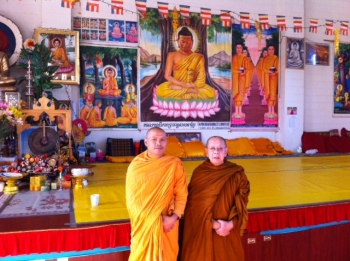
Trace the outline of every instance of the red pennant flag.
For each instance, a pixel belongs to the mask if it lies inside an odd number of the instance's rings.
[[[75,4],[76,3],[71,3],[70,0],[62,0],[61,3],[61,7],[66,8],[74,8]]]

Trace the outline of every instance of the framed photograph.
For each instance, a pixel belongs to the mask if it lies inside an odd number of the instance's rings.
[[[181,142],[202,141],[201,140],[201,133],[199,132],[188,133],[186,132],[178,132],[174,133],[166,133],[167,136],[173,136],[177,137],[177,139]]]
[[[39,44],[43,40],[45,40],[45,44],[52,52],[53,58],[50,65],[59,66],[59,68],[56,72],[56,76],[52,82],[55,84],[79,84],[80,75],[79,56],[79,31],[61,30],[50,29],[40,28],[36,28],[35,31],[35,39]]]
[[[71,109],[71,101],[67,100],[60,100],[62,101],[58,101],[57,108],[59,110],[67,110]]]
[[[306,64],[309,65],[323,65],[328,66],[329,64],[329,53],[330,49],[329,44],[322,44],[310,42],[306,42]]]
[[[11,106],[16,107],[20,107],[20,93],[18,92],[5,92],[5,101]]]
[[[286,49],[287,51],[286,60],[286,68],[295,69],[303,69],[304,67],[305,48],[304,43],[304,39],[292,38],[287,38],[287,45]]]

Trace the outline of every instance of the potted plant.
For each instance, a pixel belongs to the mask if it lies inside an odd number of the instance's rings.
[[[28,69],[28,62],[30,60],[33,77],[33,81],[35,88],[35,97],[37,100],[42,97],[42,93],[45,91],[48,97],[52,99],[52,92],[48,89],[55,89],[62,88],[62,85],[58,84],[53,84],[52,81],[55,76],[55,72],[58,70],[59,66],[53,66],[49,64],[52,60],[52,53],[50,49],[45,46],[45,39],[40,44],[36,43],[33,39],[27,39],[23,44],[19,58],[17,62],[17,67],[23,69]],[[26,76],[23,76],[18,78],[18,84],[28,79]]]

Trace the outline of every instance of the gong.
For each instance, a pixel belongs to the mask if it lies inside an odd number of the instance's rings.
[[[30,149],[33,153],[37,155],[41,155],[46,153],[50,155],[55,151],[57,147],[57,143],[59,140],[59,136],[57,132],[54,129],[50,128],[45,128],[44,126],[45,130],[45,134],[43,128],[39,128],[32,132],[29,137],[28,140],[28,144]],[[43,137],[45,138],[47,139],[43,139]]]

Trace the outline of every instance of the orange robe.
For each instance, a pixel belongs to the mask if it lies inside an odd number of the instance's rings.
[[[171,215],[174,213],[180,217],[183,213],[185,207],[187,195],[187,188],[186,175],[181,160],[172,156],[164,156],[158,159],[150,157],[146,151],[137,156],[130,164],[126,176],[126,203],[129,214],[132,231],[131,234],[131,251],[129,261],[176,261],[178,253],[178,228],[179,222],[177,221],[173,229],[166,234],[163,230],[162,215]]]
[[[246,86],[250,87],[249,86],[250,82],[248,83],[249,79],[248,78],[250,74],[251,66],[249,58],[248,58],[242,54],[237,54],[232,57],[232,75],[233,79],[232,82],[233,86],[232,98],[234,99],[235,105],[236,106],[242,106],[243,98],[244,100]],[[244,75],[240,75],[240,68],[244,68]]]
[[[268,55],[263,59],[262,64],[262,81],[264,93],[268,104],[268,106],[273,106],[276,104],[278,89],[278,81],[279,65],[279,61],[278,56],[274,55]],[[274,75],[270,75],[270,68],[274,66],[276,70]]]
[[[97,110],[95,109],[99,110],[99,108],[96,108],[96,106],[90,110],[86,118],[87,123],[89,127],[97,128],[101,128],[105,126],[106,125],[105,121],[102,121],[101,119],[101,115],[95,111]]]
[[[104,119],[106,126],[117,126],[118,124],[117,117],[115,109],[111,106],[107,106],[104,112]]]
[[[250,185],[242,167],[226,160],[221,166],[215,166],[208,159],[194,170],[188,189],[189,193],[185,213],[184,232],[181,261],[240,261],[244,260],[244,253],[240,235],[242,235],[247,226],[248,218],[247,204],[250,191]],[[234,226],[229,235],[224,237],[217,235],[216,231],[212,228],[212,219],[233,220]]]

